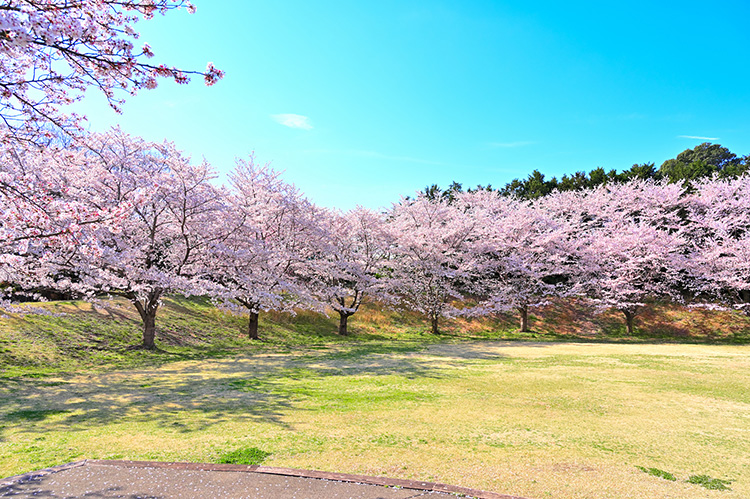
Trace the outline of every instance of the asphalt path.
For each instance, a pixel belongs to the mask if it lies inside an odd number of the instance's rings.
[[[238,499],[242,498],[265,499],[295,498],[302,499],[404,499],[417,498],[454,499],[458,496],[486,499],[521,499],[505,495],[436,483],[282,468],[188,463],[169,463],[126,461],[82,461],[0,480],[0,497],[29,498],[85,498],[166,499],[189,498],[211,499],[215,498]]]

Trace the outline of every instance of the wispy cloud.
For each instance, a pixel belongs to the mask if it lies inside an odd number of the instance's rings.
[[[679,135],[678,138],[682,138],[693,139],[711,141],[716,141],[720,139],[716,137],[695,136],[691,135],[690,135]]]
[[[309,130],[313,128],[309,117],[303,115],[293,114],[274,114],[270,115],[271,119],[284,126],[297,129]]]
[[[487,145],[492,148],[513,148],[522,147],[535,144],[535,141],[515,141],[511,142],[491,142]]]

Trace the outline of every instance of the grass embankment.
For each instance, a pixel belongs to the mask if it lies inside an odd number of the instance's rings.
[[[33,316],[0,320],[4,365],[0,380],[0,477],[84,458],[220,462],[231,456],[260,456],[264,464],[439,481],[535,498],[632,497],[673,498],[723,497],[750,498],[750,346],[687,343],[699,341],[738,342],[748,330],[740,315],[708,316],[704,325],[723,320],[728,327],[673,337],[674,344],[653,344],[649,337],[624,338],[620,329],[609,333],[617,342],[464,341],[515,336],[510,322],[453,322],[439,339],[423,333],[426,325],[415,316],[369,310],[353,322],[354,338],[335,336],[335,322],[316,315],[266,316],[264,342],[251,343],[242,337],[243,320],[222,314],[200,300],[169,299],[159,317],[162,352],[129,351],[127,346],[138,342],[137,320],[121,301],[92,309],[81,303],[45,305],[70,309],[68,317]],[[550,309],[534,323],[539,331],[570,310]],[[582,330],[580,337],[605,340],[607,331]],[[677,316],[671,325],[691,319],[680,310],[657,311]],[[567,324],[560,321],[560,331],[546,337],[565,338]],[[730,490],[707,490],[707,484],[723,483]]]
[[[41,308],[55,315],[15,314],[0,319],[0,378],[29,377],[43,377],[58,373],[149,367],[184,360],[220,357],[244,353],[350,343],[399,341],[404,344],[437,341],[424,334],[423,322],[417,315],[375,310],[364,311],[353,319],[355,335],[343,337],[336,334],[337,320],[315,313],[303,311],[296,315],[273,313],[261,313],[260,328],[262,341],[249,341],[245,332],[247,317],[238,317],[217,309],[207,300],[197,298],[167,297],[160,309],[157,318],[157,351],[146,351],[135,348],[141,343],[141,321],[134,307],[123,299],[104,300],[93,304],[79,301],[51,302],[32,304],[36,308]]]
[[[517,318],[512,314],[501,314],[494,318],[473,320],[459,319],[442,321],[440,338],[429,335],[427,322],[420,315],[367,306],[350,319],[352,337],[342,337],[336,334],[337,319],[310,312],[296,314],[261,313],[260,330],[264,341],[251,343],[245,336],[246,318],[234,316],[216,309],[207,299],[170,297],[165,299],[157,318],[157,351],[151,352],[132,349],[140,343],[141,321],[132,305],[121,299],[104,300],[95,304],[80,302],[51,302],[33,305],[60,316],[14,315],[0,319],[0,377],[37,376],[84,370],[106,370],[155,366],[174,361],[215,357],[283,348],[293,348],[355,343],[422,344],[451,339],[494,339],[548,341],[571,340],[596,341],[750,344],[750,318],[737,313],[715,312],[663,305],[653,306],[636,318],[636,333],[628,337],[620,312],[597,314],[575,303],[554,304],[531,314],[532,333],[520,333],[517,329]]]

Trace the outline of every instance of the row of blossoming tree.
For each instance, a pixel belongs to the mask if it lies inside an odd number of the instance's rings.
[[[116,130],[86,137],[79,117],[62,114],[61,106],[80,99],[87,88],[98,88],[116,110],[125,94],[155,87],[160,76],[185,84],[190,75],[202,75],[209,86],[224,75],[210,63],[202,73],[148,62],[154,53],[146,43],[137,48],[136,22],[179,9],[195,10],[187,0],[5,0],[0,10],[0,279],[5,297],[42,290],[58,290],[83,296],[119,295],[131,300],[143,320],[143,345],[153,348],[159,299],[166,293],[209,295],[226,307],[249,313],[248,335],[258,336],[258,314],[265,310],[330,309],[339,314],[341,334],[368,294],[384,304],[399,304],[424,313],[437,333],[440,318],[460,314],[477,316],[515,309],[521,316],[521,329],[528,329],[528,311],[555,298],[584,296],[602,309],[615,308],[623,312],[629,331],[640,308],[651,299],[667,299],[748,311],[750,276],[748,178],[696,181],[690,189],[643,180],[547,195],[527,202],[484,191],[438,197],[427,195],[404,199],[382,214],[360,208],[344,213],[318,208],[275,172],[248,159],[239,161],[226,187],[216,186],[211,166],[193,163],[170,143],[154,144]],[[627,178],[654,178],[652,169],[640,168]],[[691,163],[693,170],[705,170],[705,162]]]
[[[255,164],[253,158],[238,160],[226,186],[216,186],[214,170],[206,163],[193,163],[170,143],[150,143],[116,129],[72,143],[51,143],[42,148],[33,143],[5,142],[0,153],[0,278],[6,296],[52,290],[88,297],[117,294],[131,301],[143,320],[143,345],[154,347],[157,309],[164,294],[209,295],[226,307],[249,313],[249,336],[256,339],[260,311],[331,308],[341,315],[340,332],[347,334],[347,318],[357,312],[366,294],[380,295],[384,282],[376,277],[388,255],[389,240],[379,214],[360,208],[345,214],[317,207],[267,166]]]
[[[211,165],[193,162],[169,143],[152,143],[114,129],[74,143],[53,142],[42,148],[30,143],[6,142],[0,152],[0,277],[7,295],[51,288],[84,296],[118,295],[131,301],[143,320],[143,346],[153,349],[160,298],[169,293],[210,296],[224,307],[249,314],[248,335],[258,338],[258,316],[262,311],[332,310],[340,316],[339,333],[347,335],[347,319],[358,311],[366,295],[385,305],[400,305],[425,314],[436,334],[441,318],[459,315],[478,316],[517,310],[523,330],[528,330],[528,311],[556,298],[585,297],[602,310],[613,308],[623,312],[629,333],[638,310],[651,300],[673,300],[707,306],[749,310],[750,295],[750,177],[704,180],[689,186],[638,180],[586,190],[556,193],[534,200],[521,200],[489,191],[458,193],[450,199],[421,195],[400,200],[382,214],[359,207],[345,213],[318,207],[266,165],[258,165],[252,157],[238,161],[225,186],[217,185]]]

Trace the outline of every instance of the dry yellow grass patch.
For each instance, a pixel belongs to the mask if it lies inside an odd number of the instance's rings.
[[[200,461],[212,461],[225,451],[254,446],[273,453],[265,464],[438,481],[534,498],[693,498],[716,497],[736,499],[750,497],[750,346],[649,345],[494,342],[436,344],[420,349],[390,352],[364,344],[344,345],[285,354],[268,353],[204,361],[177,362],[160,368],[30,381],[11,381],[0,389],[0,475],[4,476],[84,457]],[[685,481],[697,473],[733,481],[728,491],[710,491]],[[635,466],[652,467],[675,474],[676,482],[645,474]]]

